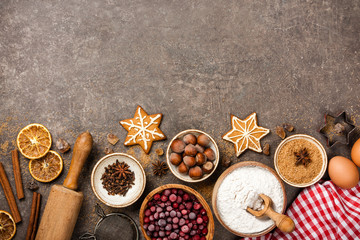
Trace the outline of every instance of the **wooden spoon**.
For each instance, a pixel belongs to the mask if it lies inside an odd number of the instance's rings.
[[[249,212],[253,215],[257,217],[262,217],[260,216],[266,215],[272,219],[275,223],[278,228],[283,232],[287,232],[288,233],[293,231],[295,227],[293,220],[289,217],[285,215],[278,213],[273,210],[271,206],[272,202],[271,198],[266,195],[262,194],[258,194],[264,201],[264,207],[262,210],[256,211],[248,207],[247,206],[247,211]]]

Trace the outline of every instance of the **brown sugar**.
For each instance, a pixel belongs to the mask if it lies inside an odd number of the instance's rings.
[[[288,181],[297,184],[303,184],[311,182],[321,171],[323,164],[324,164],[322,155],[320,151],[317,146],[313,143],[307,140],[301,139],[295,139],[283,145],[280,151],[278,156],[277,163],[280,174]],[[306,166],[302,164],[296,164],[297,159],[295,153],[299,152],[305,148],[308,153],[310,158],[310,162]]]

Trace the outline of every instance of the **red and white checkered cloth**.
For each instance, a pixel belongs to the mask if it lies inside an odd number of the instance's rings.
[[[337,187],[331,181],[327,181],[322,184],[318,183],[303,190],[285,213],[294,220],[295,226],[295,230],[290,233],[282,233],[278,228],[273,232],[261,237],[255,238],[245,238],[248,240],[252,239],[255,240],[294,239],[308,240],[319,239],[324,240],[329,239],[333,240],[344,239],[349,240],[360,239],[360,182],[354,187],[347,190]]]

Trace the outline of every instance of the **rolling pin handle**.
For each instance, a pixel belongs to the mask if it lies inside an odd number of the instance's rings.
[[[289,233],[293,231],[295,229],[295,225],[292,219],[286,215],[275,212],[273,209],[269,208],[268,209],[265,213],[268,216],[275,221],[277,227],[283,232]]]

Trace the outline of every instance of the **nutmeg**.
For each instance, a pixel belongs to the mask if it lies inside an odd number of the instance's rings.
[[[191,167],[195,165],[196,163],[196,161],[194,157],[190,156],[186,156],[183,158],[183,162],[189,167]]]
[[[196,137],[192,134],[188,134],[184,136],[183,139],[184,143],[187,144],[191,144],[195,145],[197,142],[197,141]]]
[[[203,176],[203,172],[201,168],[199,166],[195,166],[195,167],[190,168],[189,172],[189,176],[193,179],[199,179]]]
[[[185,144],[182,140],[178,139],[176,139],[172,142],[171,146],[171,150],[174,152],[178,153],[182,153],[185,149],[186,145]]]
[[[213,161],[214,161],[216,156],[215,157],[215,152],[210,148],[206,148],[208,149],[205,149],[204,153],[206,156],[208,160]]]
[[[185,155],[190,156],[195,156],[197,153],[197,151],[194,145],[190,144],[188,144],[185,148]]]
[[[208,174],[213,170],[214,166],[214,164],[212,162],[208,161],[203,165],[202,166],[202,171],[207,174]]]
[[[170,162],[175,165],[178,166],[182,161],[182,156],[180,154],[176,153],[171,153],[170,158]]]
[[[188,168],[183,161],[178,167],[178,171],[181,173],[187,173],[188,172]]]
[[[197,151],[198,152],[203,153],[205,149],[205,148],[198,144],[197,145],[196,143],[195,148]]]
[[[207,158],[205,154],[203,153],[197,153],[195,158],[197,166],[198,165],[203,165],[207,160]]]
[[[200,134],[202,135],[199,135],[197,139],[197,143],[204,147],[207,147],[209,145],[210,141],[209,137],[208,137],[204,134]]]

